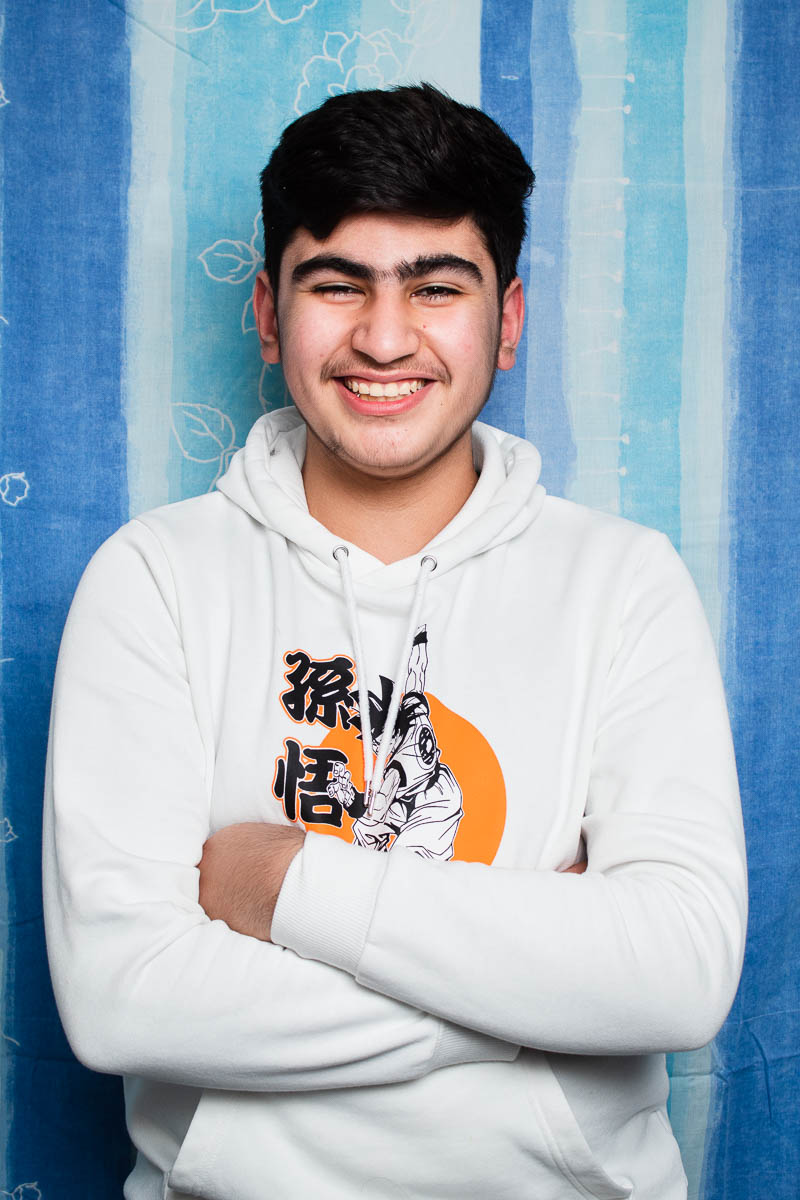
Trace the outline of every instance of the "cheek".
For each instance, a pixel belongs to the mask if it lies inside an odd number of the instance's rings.
[[[453,370],[456,371],[469,365],[473,370],[489,366],[493,369],[496,355],[497,331],[494,324],[486,320],[465,319],[455,322],[449,331],[450,354],[453,358]]]
[[[317,320],[312,322],[295,319],[286,323],[281,333],[281,347],[285,373],[297,375],[318,374],[324,364],[337,344],[338,333],[335,322]]]

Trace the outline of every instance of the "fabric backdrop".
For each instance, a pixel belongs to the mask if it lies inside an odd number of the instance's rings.
[[[61,628],[79,573],[98,544],[133,513],[212,488],[257,415],[286,401],[279,368],[262,368],[248,295],[262,254],[256,177],[284,124],[338,91],[426,79],[495,115],[519,142],[537,171],[531,235],[521,258],[530,318],[518,368],[498,381],[486,418],[538,444],[550,490],[665,530],[692,570],[718,641],[735,728],[750,854],[752,913],[743,984],[722,1034],[705,1050],[671,1058],[671,1111],[695,1198],[781,1200],[798,1195],[798,813],[798,610],[797,439],[793,402],[798,376],[797,296],[800,266],[797,204],[800,6],[789,0],[302,0],[0,0],[0,118],[3,176],[0,332],[1,742],[0,893],[4,963],[0,1195],[20,1200],[104,1200],[118,1194],[128,1163],[118,1080],[88,1073],[70,1056],[53,1003],[45,960],[39,881],[41,792],[51,684]]]

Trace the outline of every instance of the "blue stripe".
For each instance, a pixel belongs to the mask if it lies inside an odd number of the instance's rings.
[[[680,446],[679,435],[684,299],[687,250],[684,186],[683,137],[683,63],[686,39],[686,0],[653,6],[652,0],[629,0],[627,71],[636,75],[629,92],[630,113],[626,116],[625,175],[630,179],[625,198],[626,213],[624,374],[621,407],[621,427],[631,438],[620,458],[626,472],[620,481],[621,514],[666,532],[680,549]]]
[[[798,364],[796,318],[800,296],[800,224],[797,217],[797,181],[800,170],[800,96],[796,68],[800,51],[800,8],[791,0],[764,5],[760,0],[741,0],[737,12],[739,55],[733,93],[733,140],[737,178],[737,280],[731,315],[734,343],[732,370],[738,389],[738,409],[732,433],[730,463],[732,525],[731,570],[735,608],[728,641],[733,716],[748,843],[751,889],[751,914],[744,974],[737,1001],[717,1043],[717,1133],[708,1148],[704,1195],[710,1200],[789,1199],[796,1196],[800,1174],[797,1065],[800,1034],[796,965],[800,960],[800,870],[797,850],[800,820],[795,799],[800,775],[800,696],[797,683],[797,650],[800,643],[800,537],[797,520],[797,424]]]
[[[517,143],[528,161],[532,159],[533,135],[530,52],[531,30],[531,7],[527,5],[516,6],[512,9],[502,0],[483,0],[481,20],[481,108],[496,120]],[[527,352],[524,339],[519,348],[516,367],[510,372],[498,372],[492,394],[480,418],[519,436],[525,436],[524,395],[527,367]],[[520,258],[520,274],[527,292],[529,274],[525,248]]]
[[[120,414],[121,322],[128,151],[128,82],[124,15],[117,6],[93,0],[64,4],[32,0],[6,6],[3,83],[9,102],[0,112],[4,136],[3,314],[2,347],[3,444],[0,453],[0,474],[25,472],[31,491],[16,506],[1,502],[3,654],[12,659],[2,670],[3,736],[7,757],[3,807],[17,837],[6,846],[9,916],[5,1025],[7,1064],[5,1109],[12,1114],[3,1188],[36,1178],[43,1195],[82,1200],[88,1195],[118,1195],[128,1150],[120,1134],[120,1083],[87,1072],[71,1058],[53,1004],[45,958],[39,883],[41,799],[51,684],[59,639],[70,597],[89,554],[127,515],[125,428]]]
[[[532,206],[528,303],[528,354],[525,408],[526,434],[543,454],[542,483],[554,494],[563,495],[574,470],[575,448],[564,392],[564,314],[566,306],[568,250],[567,246],[569,190],[574,155],[573,130],[580,103],[580,84],[576,73],[571,32],[568,22],[570,6],[559,0],[542,0],[532,7],[530,60],[534,65],[532,93],[533,123],[533,166],[538,178]]]

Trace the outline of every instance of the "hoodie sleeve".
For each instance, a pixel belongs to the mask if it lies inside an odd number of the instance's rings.
[[[371,875],[364,851],[310,834],[287,875],[273,921],[273,938],[300,954],[340,966],[364,985],[468,1027],[532,1047],[564,1053],[633,1054],[700,1047],[716,1034],[732,1003],[741,967],[746,916],[746,872],[736,773],[723,692],[711,636],[690,575],[665,538],[655,534],[630,586],[594,740],[593,760],[582,831],[588,849],[588,870],[582,875],[503,869],[472,863],[427,861],[401,848],[384,856],[381,876]],[[346,916],[350,904],[373,915],[359,947],[343,944],[324,911]]]
[[[56,996],[67,1035],[78,1058],[91,1068],[201,1087],[254,1091],[332,1088],[409,1080],[454,1062],[513,1059],[518,1048],[452,1024],[365,988],[344,972],[231,931],[222,921],[210,921],[198,904],[198,862],[209,831],[209,781],[213,765],[198,730],[178,626],[177,604],[166,559],[146,526],[133,522],[103,546],[91,563],[77,592],[62,642],[53,701],[46,788],[44,852],[45,911],[48,951]]]

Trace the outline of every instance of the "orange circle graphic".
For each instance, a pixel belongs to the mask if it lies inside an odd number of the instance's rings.
[[[436,697],[426,692],[425,696],[430,706],[430,716],[440,752],[440,762],[449,768],[461,788],[463,813],[455,838],[453,859],[492,864],[505,827],[506,807],[505,783],[499,763],[488,741],[472,724],[440,702]],[[347,756],[349,769],[355,789],[364,790],[363,749],[357,730],[337,727],[326,735],[321,746],[339,750]],[[353,842],[353,820],[344,809],[342,828],[322,823],[309,826],[314,832],[334,835],[348,842]]]

